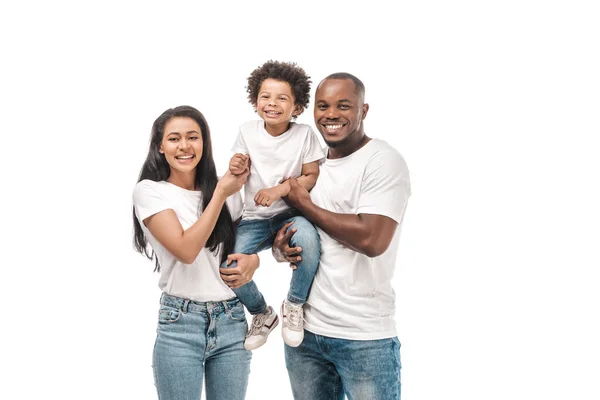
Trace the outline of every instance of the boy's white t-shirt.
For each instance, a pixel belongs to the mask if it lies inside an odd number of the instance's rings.
[[[321,254],[320,263],[304,312],[306,322],[305,328],[313,333],[331,337],[355,340],[373,340],[396,336],[395,319],[395,293],[390,283],[394,272],[398,245],[404,211],[411,192],[408,168],[402,156],[386,142],[374,138],[363,147],[346,157],[339,159],[328,159],[321,165],[319,178],[311,193],[311,199],[317,206],[336,213],[351,214],[377,214],[389,217],[397,222],[398,226],[389,247],[382,255],[372,258],[348,248],[317,227],[321,241]]]
[[[309,125],[292,122],[288,131],[276,137],[270,135],[265,129],[263,120],[248,122],[240,126],[239,133],[231,151],[235,153],[241,153],[250,155],[251,165],[250,174],[244,188],[244,219],[265,219],[278,214],[290,208],[283,200],[279,199],[268,207],[256,206],[254,200],[255,195],[259,190],[274,187],[286,179],[300,176],[303,164],[324,159],[325,155],[317,136]]]
[[[141,180],[136,186],[133,195],[133,202],[136,215],[144,233],[160,264],[160,276],[158,285],[161,290],[170,295],[201,302],[226,300],[236,297],[235,293],[223,282],[219,275],[220,257],[212,252],[207,248],[202,249],[192,264],[182,263],[161,245],[143,223],[144,219],[166,209],[173,209],[185,231],[197,221],[201,214],[201,192],[187,190],[166,181]],[[226,203],[234,221],[240,217],[243,206],[240,193],[238,192],[227,199]]]

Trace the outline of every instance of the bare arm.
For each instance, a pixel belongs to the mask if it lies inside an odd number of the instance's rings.
[[[379,256],[386,250],[391,242],[397,226],[397,221],[385,216],[374,214],[341,214],[332,212],[316,206],[312,201],[307,191],[297,183],[295,179],[288,180],[292,189],[284,199],[287,203],[301,211],[305,217],[335,239],[356,251],[371,257]]]
[[[217,185],[211,200],[198,220],[186,230],[183,229],[173,209],[164,210],[146,218],[143,222],[157,240],[174,256],[182,262],[188,264],[192,263],[205,245],[215,226],[224,203],[228,196],[240,190],[247,177],[247,173],[235,176],[227,172]]]
[[[287,180],[271,188],[259,190],[255,196],[254,200],[256,204],[268,207],[276,201],[285,196],[286,196],[290,189],[289,180]],[[319,173],[319,164],[317,160],[313,162],[307,163],[302,165],[301,176],[296,178],[299,185],[300,185],[308,191],[312,189],[316,183]]]

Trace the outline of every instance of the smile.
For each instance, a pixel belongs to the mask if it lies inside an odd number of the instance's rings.
[[[341,129],[344,125],[345,124],[321,124],[321,125],[325,130],[328,133],[333,133]]]

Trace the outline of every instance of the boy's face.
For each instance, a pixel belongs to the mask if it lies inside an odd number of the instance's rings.
[[[299,115],[298,107],[295,103],[291,87],[288,83],[270,78],[268,78],[261,84],[257,98],[256,110],[259,115],[265,122],[267,131],[272,134],[271,130],[279,131],[283,128],[284,130],[277,133],[283,133],[286,129],[293,115]]]

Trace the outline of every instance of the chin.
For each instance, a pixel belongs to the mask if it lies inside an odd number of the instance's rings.
[[[342,146],[347,143],[348,139],[348,137],[342,139],[341,140],[333,141],[324,140],[324,141],[329,148],[335,148],[341,146]]]

